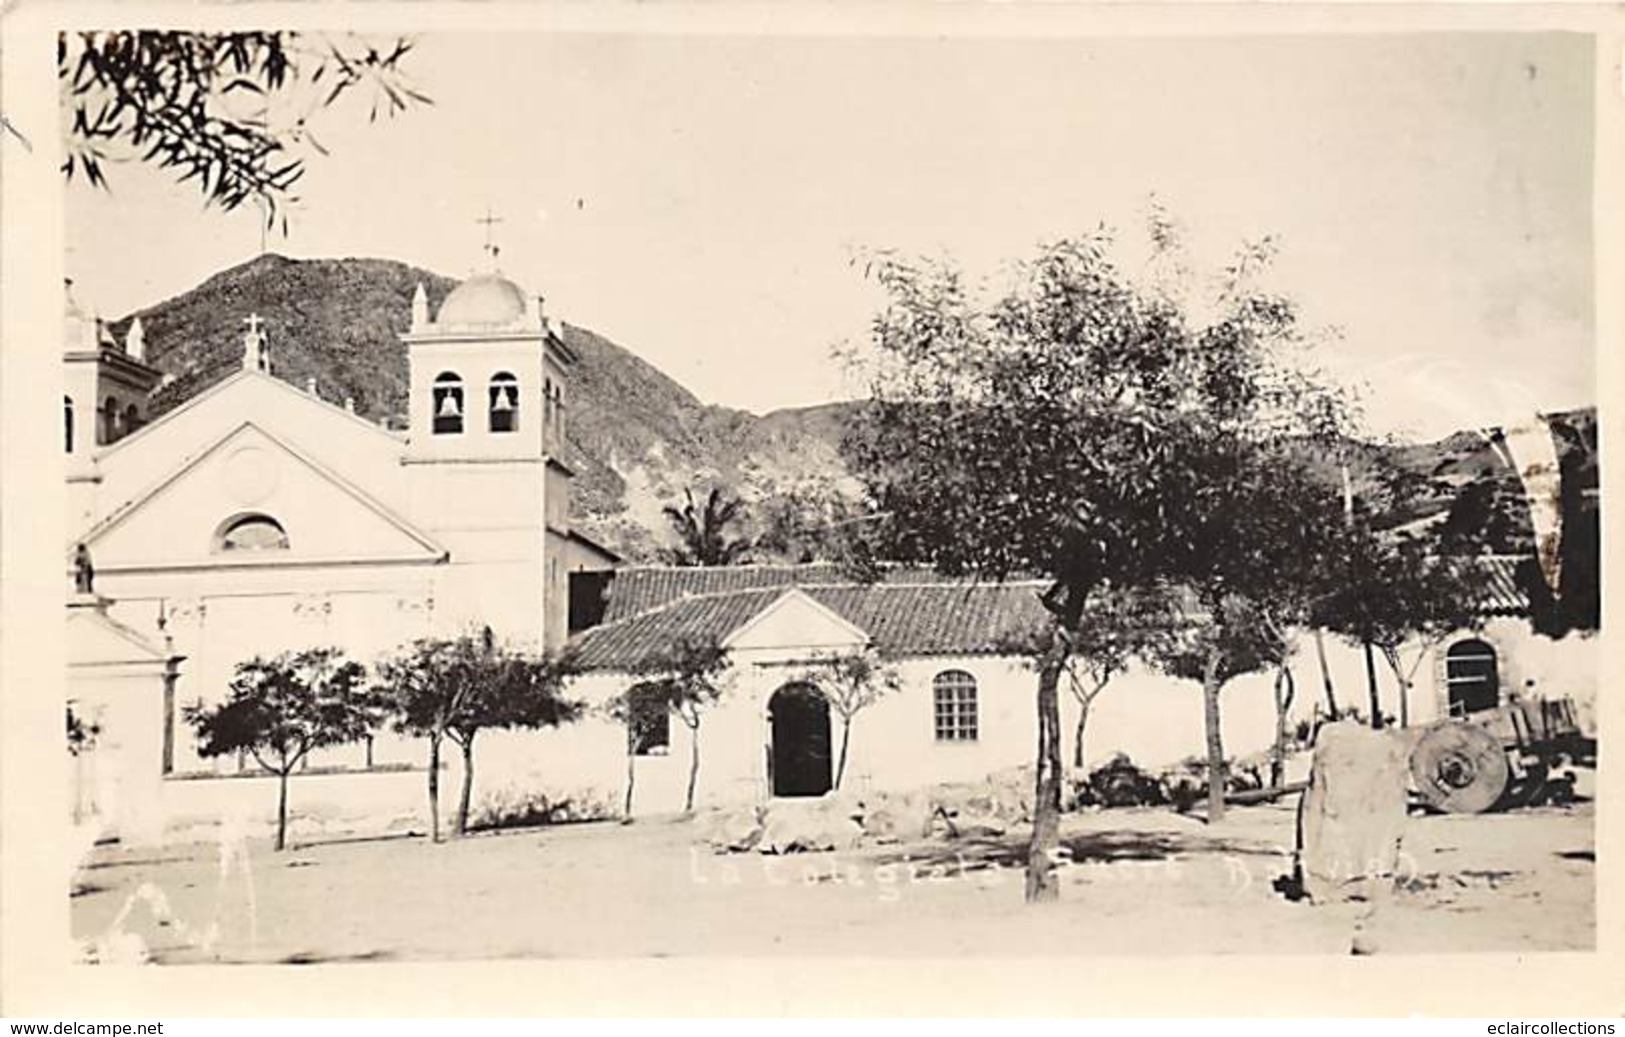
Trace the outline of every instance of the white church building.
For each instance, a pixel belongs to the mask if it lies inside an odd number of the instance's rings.
[[[307,385],[303,391],[275,377],[275,332],[245,313],[240,370],[149,423],[146,400],[163,376],[147,363],[139,320],[121,345],[68,295],[64,333],[64,424],[70,565],[83,544],[94,578],[70,600],[69,700],[101,729],[94,752],[94,797],[127,828],[150,834],[167,819],[211,813],[242,793],[202,779],[256,774],[253,761],[202,759],[178,713],[185,702],[221,700],[238,662],[287,650],[335,644],[364,664],[419,636],[456,634],[488,625],[501,640],[523,647],[553,648],[566,638],[568,570],[591,544],[569,530],[569,469],[561,459],[570,367],[576,359],[534,298],[494,270],[458,284],[431,317],[424,289],[417,289],[407,343],[410,427],[399,432],[371,423]],[[361,773],[373,779],[423,764],[416,744],[382,736],[374,742],[315,753],[306,768],[314,775]]]
[[[636,684],[646,660],[676,637],[712,639],[730,653],[725,697],[702,719],[698,806],[821,793],[832,784],[839,719],[802,692],[811,659],[874,648],[894,661],[901,687],[855,719],[844,787],[862,791],[970,779],[1030,762],[1036,741],[1033,671],[1003,648],[1011,634],[1041,617],[1038,584],[975,585],[899,570],[877,584],[856,584],[831,566],[629,567],[603,575],[618,560],[569,528],[570,470],[561,458],[573,355],[534,297],[492,270],[457,285],[433,315],[420,286],[405,341],[409,366],[409,427],[392,431],[276,376],[276,329],[245,312],[240,370],[150,422],[145,406],[163,375],[146,362],[139,322],[119,344],[69,298],[64,333],[64,410],[69,578],[68,697],[77,714],[99,728],[94,749],[74,760],[78,807],[128,842],[181,837],[234,817],[261,824],[275,814],[274,781],[249,760],[201,758],[180,712],[187,702],[222,700],[237,664],[253,656],[334,644],[369,667],[417,637],[454,635],[487,625],[506,643],[545,650],[567,642],[571,572],[599,570],[602,613],[572,640],[587,671],[569,690],[591,707],[582,721],[559,730],[482,734],[474,802],[542,794],[619,805],[630,773],[634,815],[678,811],[683,803],[692,733],[674,718],[634,739],[599,707]],[[1595,701],[1596,639],[1535,637],[1506,562],[1485,566],[1483,627],[1423,648],[1406,711],[1414,724],[1523,691]],[[425,831],[425,743],[380,732],[372,741],[313,753],[289,792],[295,840],[333,831]],[[1136,667],[1093,705],[1086,742],[1092,763],[1120,750],[1151,766],[1202,752],[1201,689]],[[1250,675],[1225,688],[1222,734],[1230,755],[1256,754],[1271,744],[1276,726],[1270,675]],[[1365,663],[1353,647],[1327,643],[1341,704],[1365,706]],[[1322,702],[1313,649],[1295,660],[1298,719]],[[1078,705],[1062,691],[1067,758]],[[1384,712],[1401,713],[1392,679],[1384,673]],[[83,544],[94,580],[74,561]]]

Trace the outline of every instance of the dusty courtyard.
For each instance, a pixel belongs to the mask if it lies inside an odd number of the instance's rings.
[[[111,959],[149,953],[154,962],[286,962],[525,957],[738,955],[989,955],[1067,952],[1080,954],[1347,953],[1353,919],[1347,910],[1290,902],[1271,887],[1290,867],[1294,809],[1279,805],[1238,809],[1218,827],[1162,810],[1090,812],[1065,818],[1062,903],[1041,909],[1022,905],[1020,832],[998,841],[917,843],[837,853],[717,856],[699,841],[699,822],[679,819],[573,825],[485,834],[437,846],[415,837],[297,846],[275,855],[262,840],[243,845],[193,844],[154,850],[98,846],[73,879],[72,936]],[[1379,953],[1580,950],[1594,947],[1594,832],[1592,803],[1496,815],[1411,817],[1406,838],[1401,890],[1379,913],[1374,927]]]

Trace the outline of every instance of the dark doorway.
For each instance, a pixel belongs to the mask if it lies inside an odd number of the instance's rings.
[[[831,749],[831,724],[827,702],[808,684],[789,684],[778,690],[769,701],[769,717],[771,726],[770,781],[774,796],[818,796],[830,791],[832,784]]]

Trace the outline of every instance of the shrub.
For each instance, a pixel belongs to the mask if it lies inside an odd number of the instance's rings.
[[[471,819],[470,830],[494,830],[575,823],[610,819],[616,815],[615,807],[608,799],[589,790],[568,792],[508,787],[486,795]]]

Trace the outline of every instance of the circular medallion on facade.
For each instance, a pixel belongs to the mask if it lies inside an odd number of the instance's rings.
[[[257,447],[246,446],[235,451],[227,458],[225,466],[225,479],[228,492],[234,501],[240,504],[254,504],[264,500],[276,489],[279,479],[279,474],[274,460],[263,450]]]

